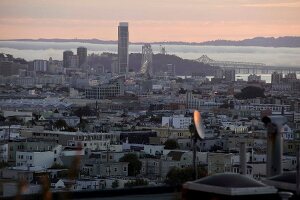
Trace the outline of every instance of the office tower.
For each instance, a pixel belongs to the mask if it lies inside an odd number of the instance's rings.
[[[83,67],[84,63],[85,65],[87,61],[87,48],[83,47],[78,47],[77,50],[78,61],[79,67]]]
[[[260,82],[261,80],[261,76],[259,76],[255,74],[250,74],[248,77],[248,82]]]
[[[71,61],[73,54],[73,52],[68,50],[69,51],[64,51],[63,54],[63,67],[65,68],[69,68],[71,65]]]
[[[86,88],[85,92],[86,98],[91,99],[102,99],[120,96],[124,96],[125,91],[124,90],[124,80],[118,79],[117,80],[113,80],[108,83],[105,83],[95,87]]]
[[[169,76],[173,76],[171,77],[176,76],[176,68],[174,64],[167,64],[167,75]]]
[[[224,77],[226,81],[229,81],[234,82],[235,80],[235,69],[225,69],[224,73]]]
[[[274,72],[273,72],[271,76],[271,82],[272,84],[276,84],[281,83],[283,78],[283,74],[282,73]]]
[[[297,76],[296,73],[289,73],[285,75],[285,78],[287,82],[292,82],[297,80]]]
[[[122,74],[127,74],[128,72],[128,46],[129,40],[128,23],[126,22],[120,22],[118,28],[118,57],[119,73]]]
[[[70,57],[70,63],[69,67],[72,68],[78,68],[79,66],[79,59],[78,55],[73,55],[71,56]]]
[[[223,79],[223,70],[221,69],[216,69],[214,74],[214,78],[219,79]]]
[[[147,76],[152,77],[153,73],[152,64],[153,54],[152,49],[150,44],[144,44],[142,47],[142,56],[141,69],[141,73]]]
[[[48,67],[48,61],[46,60],[35,60],[33,61],[34,71],[39,72],[46,72]]]
[[[111,70],[112,74],[119,74],[119,70],[118,59],[116,58],[114,58],[111,65]]]

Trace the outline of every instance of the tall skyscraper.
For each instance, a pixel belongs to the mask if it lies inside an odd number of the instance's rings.
[[[273,72],[271,76],[271,83],[273,84],[277,84],[282,82],[283,78],[283,74],[282,73],[274,72]]]
[[[235,80],[235,69],[225,69],[224,72],[224,78],[227,82],[228,81],[234,82]]]
[[[118,28],[118,57],[119,73],[122,74],[127,74],[128,72],[128,63],[129,59],[128,52],[129,34],[128,29],[128,23],[126,22],[120,22]]]
[[[48,67],[48,61],[46,60],[34,60],[33,63],[34,67],[34,71],[39,72],[46,72]]]
[[[78,55],[72,55],[74,56],[70,56],[70,66],[68,67],[73,68],[78,68],[79,66],[79,59]]]
[[[142,56],[141,69],[141,73],[147,76],[152,77],[153,73],[152,65],[153,55],[152,49],[150,44],[144,44],[142,47]]]
[[[83,47],[78,47],[77,50],[77,54],[79,62],[79,67],[82,67],[87,61],[87,48]]]
[[[176,76],[176,68],[174,64],[167,64],[167,75],[169,76],[173,76],[171,77]]]
[[[119,74],[119,70],[118,59],[117,58],[113,58],[113,60],[111,66],[111,70],[112,74]]]
[[[63,67],[65,68],[69,68],[71,65],[72,56],[74,55],[72,51],[66,50],[68,51],[64,51],[63,54]]]

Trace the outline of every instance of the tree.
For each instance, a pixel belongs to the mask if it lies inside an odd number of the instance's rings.
[[[65,120],[61,119],[58,120],[54,123],[55,127],[61,130],[62,129],[66,129],[68,126]]]
[[[67,169],[67,167],[58,163],[54,163],[49,169]]]
[[[4,168],[9,167],[9,164],[7,162],[1,161],[0,164],[0,169]]]
[[[181,185],[186,182],[194,180],[194,169],[191,167],[187,167],[189,168],[180,169],[182,168],[172,168],[168,173],[166,177],[166,181],[165,182],[170,185],[177,186]],[[200,166],[197,167],[198,173],[198,178],[201,178],[207,176],[207,171],[204,167]]]
[[[68,125],[65,129],[66,131],[71,132],[77,132],[77,129],[73,127],[69,126]]]
[[[118,161],[122,162],[126,162],[130,163],[128,165],[128,175],[131,176],[135,176],[140,173],[141,167],[142,167],[142,163],[138,158],[136,154],[130,153],[125,155]]]
[[[88,106],[84,106],[86,107],[81,107],[74,111],[74,114],[82,119],[83,116],[91,116],[96,114],[95,110],[93,110]]]
[[[3,115],[0,115],[0,122],[4,122],[6,119]]]
[[[165,149],[171,149],[169,150],[178,149],[180,148],[179,145],[176,140],[170,139],[169,139],[163,144],[165,145]]]
[[[240,93],[239,93],[234,96],[238,99],[251,99],[259,97],[265,97],[264,93],[264,89],[259,87],[253,86],[249,86],[244,88],[243,88]]]
[[[6,118],[6,121],[10,124],[20,124],[24,121],[23,120],[18,118],[19,117],[14,116],[10,116]]]
[[[143,179],[137,179],[133,181],[129,181],[123,185],[126,187],[129,187],[142,186],[148,185],[148,181]]]
[[[119,181],[118,180],[114,180],[116,181],[112,182],[112,188],[114,189],[119,187]]]

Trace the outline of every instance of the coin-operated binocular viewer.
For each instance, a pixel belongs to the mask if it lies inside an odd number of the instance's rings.
[[[262,121],[267,129],[267,163],[266,167],[267,177],[278,175],[282,173],[282,160],[283,146],[283,142],[282,127],[287,121],[286,117],[282,116],[266,116],[262,118]]]

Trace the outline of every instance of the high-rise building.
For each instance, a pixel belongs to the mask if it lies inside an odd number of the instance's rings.
[[[118,57],[119,73],[122,74],[127,74],[128,72],[128,63],[129,59],[128,52],[129,36],[128,27],[128,23],[126,22],[120,22],[118,28]]]
[[[83,47],[78,47],[77,50],[78,61],[79,67],[83,67],[84,63],[85,65],[87,61],[87,48]]]
[[[259,76],[255,74],[250,74],[248,77],[248,82],[260,82],[261,80],[261,76]]]
[[[225,69],[224,73],[224,77],[226,81],[229,81],[234,82],[235,80],[235,69]]]
[[[287,82],[292,82],[297,80],[297,76],[296,73],[289,73],[285,75],[285,78]]]
[[[271,76],[271,82],[272,84],[276,84],[281,83],[283,78],[283,74],[282,73],[274,72],[273,72]]]
[[[119,70],[118,59],[114,58],[111,65],[111,70],[112,74],[119,74]]]
[[[171,77],[176,76],[176,68],[174,64],[167,64],[167,75],[169,76],[173,76]]]
[[[46,72],[48,67],[48,61],[46,60],[35,60],[33,61],[34,71],[39,72]]]
[[[78,55],[73,55],[71,56],[70,57],[70,63],[69,67],[72,68],[78,68],[79,66],[79,59]]]
[[[150,44],[146,44],[142,46],[142,56],[141,69],[141,73],[150,77],[153,75],[152,62],[153,54],[152,49]]]
[[[86,88],[85,92],[86,98],[91,99],[102,99],[120,96],[124,96],[124,80],[118,79],[116,80],[110,81],[110,83],[102,84],[96,87],[94,87]]]
[[[72,51],[66,50],[68,51],[64,51],[63,54],[63,67],[65,68],[69,68],[71,65],[71,60],[73,55],[74,55]]]

